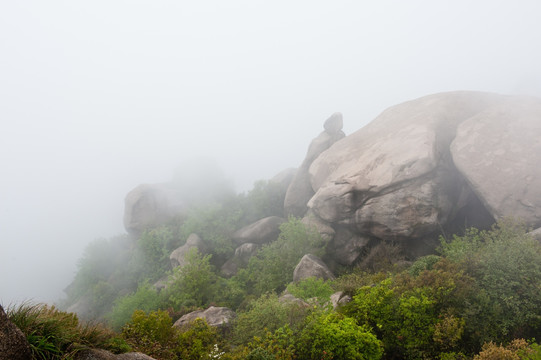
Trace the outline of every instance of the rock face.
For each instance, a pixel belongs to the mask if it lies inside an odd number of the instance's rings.
[[[166,184],[144,184],[138,186],[127,194],[125,198],[124,225],[126,229],[129,233],[137,236],[141,234],[145,229],[157,226],[165,223],[185,210],[185,205],[180,202],[178,192],[174,187]]]
[[[172,268],[185,266],[186,262],[186,256],[189,252],[191,250],[195,248],[198,252],[202,253],[206,253],[206,248],[204,243],[202,239],[196,234],[190,234],[187,239],[185,244],[178,248],[173,251],[170,255],[170,261]]]
[[[240,246],[235,250],[235,254],[231,259],[227,260],[221,268],[221,272],[223,276],[230,277],[235,275],[240,268],[245,267],[248,263],[250,258],[255,255],[260,247],[259,245],[252,243],[245,243]]]
[[[232,310],[228,308],[224,307],[216,307],[212,306],[205,310],[196,311],[186,314],[174,323],[174,327],[182,327],[199,318],[206,320],[207,324],[211,326],[222,326],[228,324],[232,319],[236,318],[236,313]]]
[[[400,243],[411,257],[421,255],[434,245],[430,239],[436,239],[442,230],[452,231],[467,226],[485,227],[502,216],[520,216],[535,228],[541,226],[541,167],[535,164],[541,164],[541,100],[475,92],[453,92],[432,95],[391,107],[364,128],[337,142],[311,162],[307,175],[314,193],[308,202],[309,212],[335,230],[334,243],[329,244],[335,261],[346,265],[355,262],[363,251],[363,247],[372,246],[382,241]]]
[[[25,336],[19,328],[9,320],[2,306],[0,306],[0,360],[27,360],[32,358],[31,355],[30,346]]]
[[[490,213],[497,219],[513,215],[531,224],[541,225],[541,101],[537,99],[511,99],[503,103],[487,109],[461,123],[458,128],[456,137],[451,145],[451,153],[456,167],[467,179],[472,189],[476,193]]]
[[[306,213],[308,209],[306,204],[310,198],[314,195],[314,191],[311,185],[308,171],[311,164],[319,155],[333,144],[346,136],[342,131],[343,122],[342,118],[342,114],[337,112],[333,114],[325,121],[324,126],[325,130],[317,137],[313,139],[308,149],[307,154],[303,162],[297,171],[294,178],[289,186],[285,197],[284,208],[286,216],[290,216],[303,217]]]
[[[334,279],[334,276],[327,266],[321,259],[316,256],[311,254],[308,254],[303,256],[299,263],[296,267],[294,271],[293,277],[293,281],[296,282],[312,277],[319,278],[326,280]]]
[[[279,226],[286,221],[284,219],[276,216],[272,216],[260,220],[237,231],[233,235],[233,240],[238,244],[248,243],[263,244],[276,240],[280,232]]]

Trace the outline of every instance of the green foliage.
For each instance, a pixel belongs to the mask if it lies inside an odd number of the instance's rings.
[[[135,275],[135,281],[138,283],[147,280],[151,282],[158,280],[170,268],[169,255],[170,253],[169,244],[174,241],[171,228],[164,226],[151,229],[144,231],[137,241],[135,251],[130,264],[130,269]]]
[[[300,305],[294,302],[281,302],[276,294],[272,293],[268,293],[251,302],[247,311],[239,313],[234,325],[233,332],[233,336],[235,343],[239,344],[246,343],[255,337],[262,338],[269,332],[272,333],[286,324],[294,328],[298,327],[303,320],[305,315],[305,309]]]
[[[287,286],[287,291],[294,296],[302,299],[307,300],[311,298],[317,298],[320,300],[325,301],[330,300],[330,296],[334,293],[334,291],[329,282],[322,279],[312,277],[303,280],[297,283],[292,283]]]
[[[254,183],[254,186],[244,200],[245,217],[244,219],[246,223],[251,223],[263,218],[271,216],[283,217],[283,207],[285,196],[285,189],[278,183],[271,181],[266,181],[262,180]]]
[[[376,337],[367,327],[357,325],[355,320],[333,312],[324,312],[310,317],[307,326],[303,329],[299,339],[299,344],[297,348],[297,355],[303,359],[326,359],[347,360],[351,359],[366,360],[371,359],[375,360],[381,358],[383,353],[383,348],[381,342]]]
[[[131,321],[122,328],[122,336],[135,350],[160,359],[176,359],[176,355],[172,349],[176,346],[175,341],[176,332],[172,325],[172,321],[167,312],[161,311],[152,311],[147,314],[141,310],[137,310],[132,313]]]
[[[290,218],[288,222],[284,223],[280,226],[281,233],[276,241],[263,247],[256,256],[252,257],[249,262],[248,267],[239,271],[238,277],[247,284],[247,286],[254,294],[259,295],[271,291],[282,291],[288,283],[292,281],[294,268],[305,254],[310,253],[314,253],[319,254],[326,243],[316,231],[305,227],[299,219]]]
[[[462,237],[454,237],[451,242],[442,242],[441,253],[448,258],[462,265],[468,274],[475,279],[475,290],[472,297],[467,299],[468,306],[463,310],[467,322],[466,331],[471,338],[475,340],[477,346],[485,342],[496,341],[504,341],[508,336],[517,337],[527,337],[541,333],[541,247],[538,241],[529,236],[525,227],[508,219],[500,222],[489,231],[470,230]]]
[[[34,359],[63,359],[71,357],[81,350],[88,348],[101,348],[116,352],[124,352],[130,348],[111,331],[100,325],[93,325],[80,322],[75,314],[61,311],[56,308],[41,304],[36,305],[27,303],[23,303],[17,307],[8,308],[6,312],[9,318],[27,337]]]
[[[132,314],[137,310],[148,311],[156,310],[160,307],[161,301],[156,290],[148,283],[143,283],[137,290],[136,292],[117,299],[110,314],[107,317],[111,325],[114,329],[119,330],[132,318]]]
[[[231,200],[227,205],[223,204],[214,204],[192,209],[179,230],[183,239],[187,239],[190,234],[195,233],[199,235],[212,250],[214,254],[220,257],[226,257],[232,255],[234,250],[233,243],[231,239],[232,234],[240,227],[243,211],[239,202]]]
[[[219,349],[225,347],[216,328],[208,325],[204,319],[199,318],[195,320],[180,332],[177,338],[177,342],[176,351],[180,359],[192,360],[207,359],[212,359],[219,356],[223,352]]]
[[[214,297],[218,279],[210,262],[211,255],[202,255],[194,248],[189,251],[186,255],[187,264],[183,266],[175,268],[172,275],[168,278],[168,287],[164,291],[167,304],[176,308],[188,306],[206,306],[212,301]]]
[[[436,263],[441,259],[441,257],[436,255],[428,255],[419,258],[412,264],[408,270],[409,274],[413,276],[418,276],[422,271],[427,270],[431,270]]]

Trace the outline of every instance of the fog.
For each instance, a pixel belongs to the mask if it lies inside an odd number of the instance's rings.
[[[184,171],[183,165],[203,158],[215,161],[240,192],[249,190],[255,180],[270,178],[283,169],[300,165],[310,140],[322,131],[323,121],[335,111],[343,112],[346,135],[362,127],[389,106],[435,92],[458,90],[475,90],[541,96],[541,22],[541,2],[536,0],[494,1],[429,1],[238,1],[30,1],[1,1],[0,7],[0,303],[8,304],[28,299],[50,302],[58,300],[74,275],[78,260],[88,242],[124,233],[122,222],[124,195],[140,183],[166,182]]]

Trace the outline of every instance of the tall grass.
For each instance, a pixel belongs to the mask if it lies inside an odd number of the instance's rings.
[[[129,351],[129,346],[117,335],[111,330],[100,324],[84,323],[79,321],[76,314],[61,311],[55,307],[42,304],[35,304],[26,302],[17,306],[9,307],[6,312],[9,318],[26,336],[31,348],[33,359],[54,360],[58,359],[65,360],[73,358],[76,353],[84,349],[93,348],[105,349],[117,353]]]

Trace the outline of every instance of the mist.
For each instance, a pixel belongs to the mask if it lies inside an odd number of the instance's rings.
[[[0,258],[0,303],[8,304],[29,299],[51,303],[59,299],[73,277],[84,248],[95,239],[108,238],[125,233],[122,222],[124,196],[137,185],[182,179],[185,166],[201,160],[215,162],[238,192],[248,191],[256,180],[270,178],[283,169],[300,165],[310,140],[322,131],[323,121],[335,111],[343,112],[346,135],[362,127],[387,107],[431,93],[456,90],[473,90],[541,96],[541,25],[538,20],[541,4],[537,0],[501,1],[383,1],[379,2],[339,1],[245,1],[155,2],[127,0],[82,2],[62,1],[5,1],[0,4]]]

